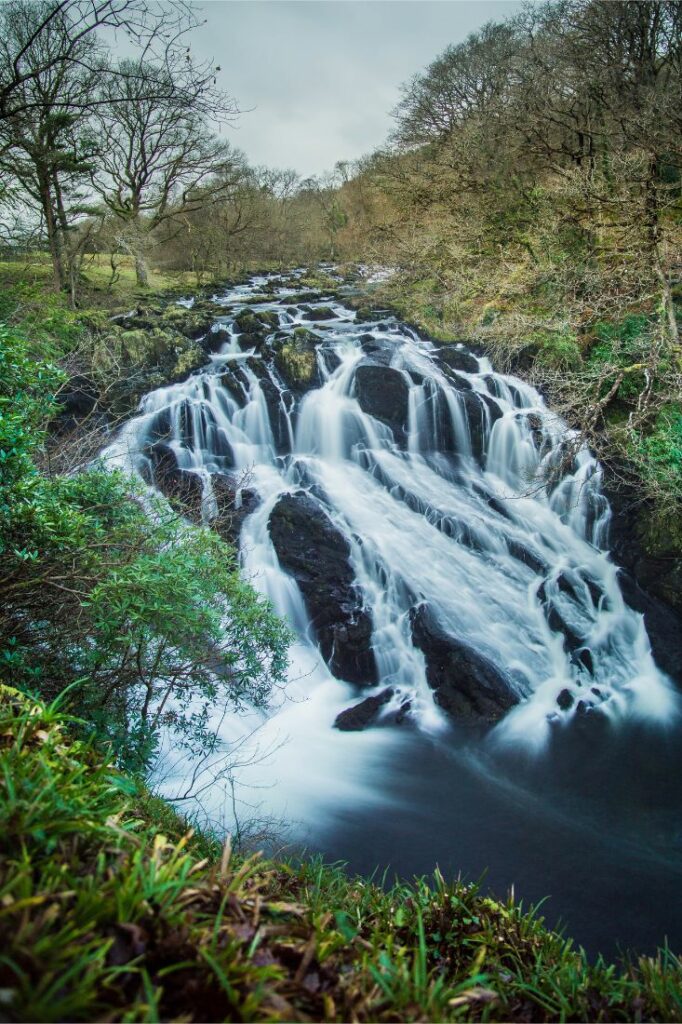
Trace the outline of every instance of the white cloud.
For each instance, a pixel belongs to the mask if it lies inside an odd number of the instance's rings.
[[[517,11],[521,4],[511,0],[289,0],[209,0],[195,6],[207,22],[193,37],[192,49],[201,57],[213,57],[222,69],[220,83],[237,100],[243,112],[236,129],[225,127],[223,134],[246,153],[252,163],[294,168],[304,175],[323,173],[338,160],[357,158],[382,144],[391,128],[390,111],[399,98],[399,86],[426,65],[450,43],[457,42],[488,20],[499,20]]]

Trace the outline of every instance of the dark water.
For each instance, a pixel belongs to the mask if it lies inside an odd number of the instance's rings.
[[[406,737],[404,747],[383,769],[387,805],[381,810],[340,811],[333,826],[317,840],[327,858],[345,860],[352,871],[367,875],[377,868],[404,878],[432,872],[437,864],[446,877],[460,874],[469,882],[482,878],[483,888],[503,898],[512,885],[525,906],[546,899],[540,912],[549,926],[564,926],[566,934],[593,956],[600,952],[609,958],[628,949],[650,954],[667,939],[674,952],[682,949],[682,745],[679,732],[663,735],[638,729],[614,735],[591,732],[563,739],[538,761],[488,755],[454,737],[450,746],[415,733]]]

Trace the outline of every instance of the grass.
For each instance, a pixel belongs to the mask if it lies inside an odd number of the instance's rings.
[[[90,744],[70,738],[68,716],[57,707],[41,705],[2,686],[0,704],[0,1015],[9,1021],[106,1020],[342,1020],[373,1021],[434,1020],[679,1020],[682,1015],[682,966],[670,951],[621,965],[592,964],[564,938],[545,929],[540,916],[509,901],[504,905],[487,898],[476,886],[435,876],[383,887],[312,859],[296,864],[233,856],[215,837],[191,831],[173,809],[120,772]]]

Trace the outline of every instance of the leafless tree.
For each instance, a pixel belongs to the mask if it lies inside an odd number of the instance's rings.
[[[211,133],[206,114],[225,119],[237,115],[234,102],[212,90],[201,77],[173,88],[173,69],[166,64],[124,61],[120,66],[121,74],[103,81],[100,93],[101,104],[95,116],[100,140],[99,157],[91,177],[93,187],[109,209],[124,225],[124,239],[135,261],[138,284],[143,287],[148,283],[147,256],[151,232],[170,219],[176,221],[216,201],[228,190],[234,158],[230,147]],[[148,83],[146,90],[139,87],[142,81]]]

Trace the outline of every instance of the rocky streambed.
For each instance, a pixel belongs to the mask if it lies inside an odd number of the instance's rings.
[[[245,714],[220,721],[225,748],[240,750],[240,782],[257,790],[267,810],[294,822],[298,838],[364,871],[389,862],[399,871],[430,870],[434,862],[476,874],[488,864],[498,892],[514,880],[531,896],[558,893],[557,912],[564,912],[582,942],[605,935],[592,911],[597,893],[609,890],[616,846],[651,898],[646,926],[632,931],[626,919],[611,934],[646,942],[667,916],[661,879],[678,878],[676,795],[667,782],[676,772],[677,703],[674,615],[620,572],[607,550],[613,517],[598,463],[527,382],[495,371],[485,356],[463,344],[438,345],[386,310],[354,309],[338,281],[331,290],[304,288],[297,273],[265,276],[166,306],[161,315],[194,346],[197,367],[147,394],[106,451],[109,460],[139,474],[189,518],[210,524],[238,546],[243,571],[289,622],[295,632],[288,693],[266,716]],[[204,777],[202,811],[225,820],[226,793]],[[137,309],[119,322],[122,333],[152,331],[154,318]],[[652,862],[658,871],[656,894],[651,887]]]
[[[495,373],[489,362],[461,344],[435,345],[388,313],[353,311],[339,294],[297,289],[296,276],[270,275],[198,301],[187,300],[165,309],[164,322],[178,324],[203,354],[202,366],[186,379],[150,393],[119,439],[119,450],[135,447],[128,464],[194,518],[212,523],[237,543],[245,521],[261,509],[259,545],[298,591],[307,619],[305,633],[334,677],[371,693],[335,719],[339,729],[440,718],[484,725],[506,720],[501,732],[543,745],[554,730],[576,716],[611,722],[631,716],[663,720],[674,712],[675,696],[668,676],[656,666],[644,622],[624,601],[614,566],[606,554],[610,510],[601,490],[601,469],[532,388],[515,378]],[[139,310],[123,320],[123,339],[151,328]]]

